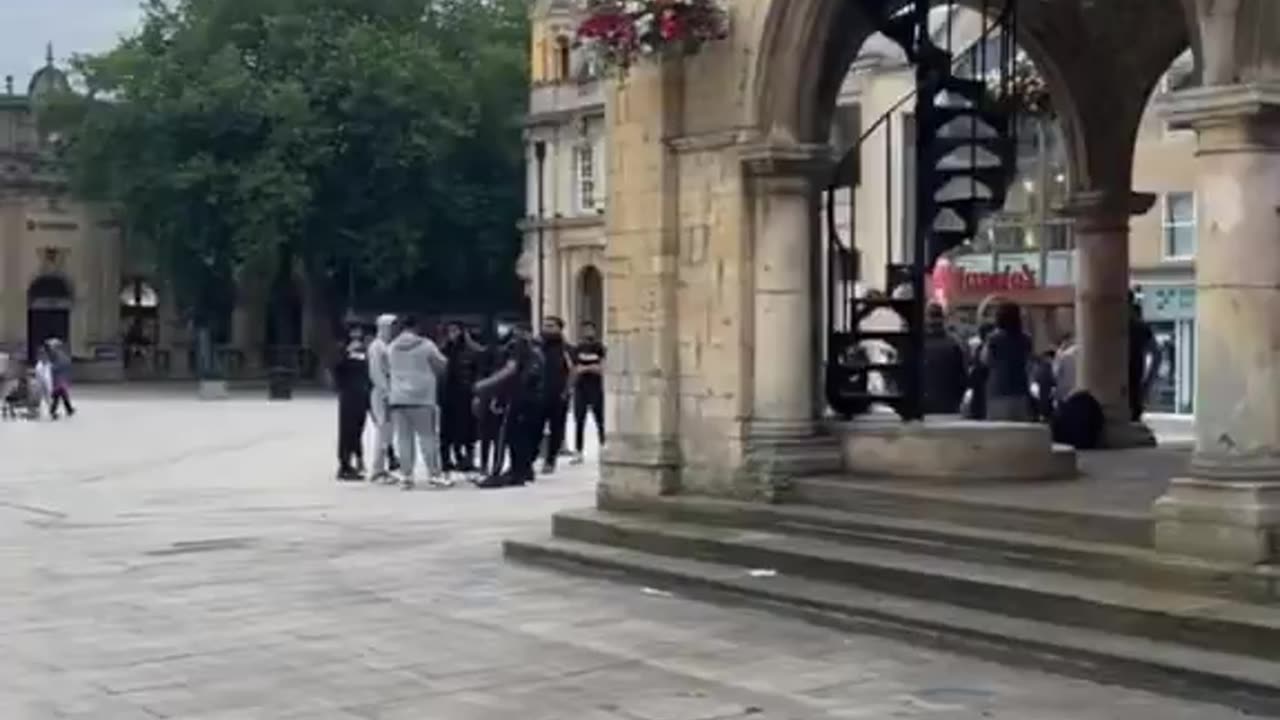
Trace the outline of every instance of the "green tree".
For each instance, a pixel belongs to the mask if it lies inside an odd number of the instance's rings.
[[[519,124],[527,91],[526,10],[523,0],[434,0],[342,0],[148,0],[140,29],[103,55],[78,58],[74,66],[85,93],[50,99],[43,116],[61,132],[75,188],[87,197],[119,203],[133,237],[173,281],[176,299],[206,331],[230,311],[234,277],[285,278],[299,267],[335,316],[350,283],[382,292],[409,287],[431,301],[481,292],[513,298],[518,237],[514,227],[524,205]]]

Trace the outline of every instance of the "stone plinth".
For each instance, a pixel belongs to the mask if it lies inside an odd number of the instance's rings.
[[[1156,547],[1168,552],[1228,562],[1252,563],[1265,562],[1280,557],[1280,481],[1264,482],[1230,482],[1189,478],[1172,480],[1169,490],[1154,505],[1154,538]]]
[[[968,480],[1045,480],[1072,477],[1077,471],[1074,450],[1054,446],[1049,429],[1042,425],[1018,423],[980,422],[954,418],[927,418],[924,422],[906,423],[888,417],[861,419],[835,426],[832,430],[840,436],[846,471],[860,476]]]

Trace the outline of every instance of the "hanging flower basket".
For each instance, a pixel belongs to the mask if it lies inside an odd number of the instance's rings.
[[[579,45],[596,56],[606,68],[623,73],[639,59],[671,54],[692,55],[708,42],[726,37],[728,33],[728,15],[716,0],[588,0],[583,20],[579,24],[576,35]]]
[[[1011,104],[1011,109],[1023,115],[1040,118],[1048,118],[1054,115],[1050,94],[1046,82],[1032,61],[1021,51],[1015,58],[1007,80],[1002,84],[998,74],[987,75],[987,84],[992,96]]]

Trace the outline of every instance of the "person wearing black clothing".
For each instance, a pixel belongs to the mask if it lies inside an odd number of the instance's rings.
[[[506,451],[501,432],[505,414],[505,399],[497,392],[486,398],[473,398],[472,409],[479,435],[479,470],[485,477],[501,475],[506,463]],[[506,343],[510,340],[509,330],[500,329],[497,340],[491,338],[476,355],[476,378],[489,378],[503,366]]]
[[[929,414],[955,414],[959,412],[965,394],[967,374],[965,353],[958,340],[947,331],[943,307],[931,303],[926,309],[926,332],[924,352],[924,413]]]
[[[446,375],[439,391],[442,417],[442,452],[445,471],[456,470],[467,472],[474,469],[474,449],[477,421],[472,410],[472,387],[476,378],[476,352],[485,350],[474,342],[459,322],[450,322],[446,328],[446,338],[442,350],[448,361]]]
[[[1033,379],[1037,387],[1037,395],[1035,399],[1036,414],[1039,420],[1048,423],[1053,419],[1056,409],[1056,378],[1054,372],[1055,351],[1050,350],[1044,352],[1035,363],[1033,375]]]
[[[506,473],[492,475],[478,485],[484,489],[526,484],[534,481],[533,465],[536,458],[545,416],[541,404],[544,393],[543,383],[545,375],[540,351],[535,345],[527,329],[518,327],[505,348],[501,368],[474,386],[475,404],[481,407],[496,400],[505,408],[501,433],[510,452],[510,466]]]
[[[1024,422],[1030,420],[1031,408],[1029,388],[1029,377],[1033,348],[1030,340],[1022,329],[1021,310],[1015,303],[1005,302],[997,308],[994,330],[987,339],[981,351],[981,362],[988,370],[985,387],[987,419],[1001,421]]]
[[[545,475],[554,472],[558,456],[563,445],[568,409],[568,400],[573,372],[573,365],[563,333],[564,323],[561,318],[549,315],[543,323],[540,345],[543,376],[541,402],[544,418],[535,435],[537,442],[541,442],[541,435],[545,432],[547,439],[542,471]]]
[[[1128,372],[1131,421],[1140,422],[1145,411],[1145,402],[1158,365],[1158,351],[1153,331],[1143,318],[1142,307],[1130,292],[1129,352],[1129,365]]]
[[[984,420],[987,416],[986,387],[989,369],[984,363],[982,356],[982,351],[994,328],[990,323],[984,323],[979,326],[977,338],[978,346],[971,360],[968,381],[970,399],[967,417],[974,420]]]
[[[596,325],[589,320],[581,324],[580,339],[571,352],[574,376],[573,401],[575,428],[575,446],[576,454],[572,462],[579,465],[584,459],[584,440],[587,415],[591,415],[596,426],[598,439],[602,447],[605,441],[603,374],[607,352],[603,343],[599,340]]]
[[[360,326],[352,326],[349,331],[349,339],[334,369],[334,378],[339,398],[338,481],[363,481],[363,462],[362,439],[366,416],[370,409],[369,402],[371,387],[369,376],[367,349]]]

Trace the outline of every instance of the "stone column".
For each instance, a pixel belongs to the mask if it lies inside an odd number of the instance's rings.
[[[608,252],[606,267],[612,313],[606,338],[610,353],[605,377],[608,443],[601,457],[602,475],[596,496],[601,507],[616,506],[679,492],[683,465],[679,436],[681,374],[680,370],[678,292],[680,245],[680,171],[678,159],[664,139],[681,135],[684,112],[684,69],[680,58],[669,58],[657,63],[645,63],[632,69],[623,81],[611,84],[607,96],[609,199],[606,221]]]
[[[1077,249],[1076,307],[1077,365],[1077,387],[1093,395],[1102,407],[1105,420],[1103,443],[1106,448],[1155,446],[1155,436],[1146,426],[1132,421],[1129,397],[1129,343],[1130,311],[1128,298],[1130,289],[1129,226],[1131,216],[1146,213],[1154,202],[1154,195],[1125,191],[1085,191],[1074,196],[1064,212],[1075,218],[1074,233]]]
[[[760,145],[744,150],[743,163],[749,196],[753,311],[751,339],[751,413],[745,434],[747,479],[762,493],[770,496],[780,476],[796,471],[801,464],[808,470],[839,470],[839,456],[834,441],[827,443],[818,437],[816,395],[821,370],[815,354],[821,317],[816,316],[814,297],[820,288],[813,261],[818,249],[819,182],[832,165],[831,150],[826,145]]]
[[[1165,107],[1169,121],[1188,123],[1198,131],[1197,216],[1197,283],[1196,446],[1188,478],[1173,479],[1168,492],[1155,503],[1155,545],[1161,550],[1230,562],[1259,563],[1280,561],[1280,202],[1280,88],[1280,84],[1199,87],[1176,94]]]

